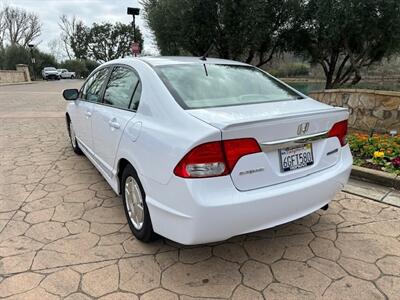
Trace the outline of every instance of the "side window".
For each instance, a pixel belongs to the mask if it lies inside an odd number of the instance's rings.
[[[100,96],[101,90],[103,85],[106,80],[108,71],[108,67],[100,70],[91,76],[86,83],[81,92],[81,98],[88,101],[93,102],[99,102],[101,101]]]
[[[131,107],[131,102],[133,94],[139,82],[138,76],[131,70],[127,68],[121,67],[115,67],[111,75],[105,91],[104,98],[104,103],[115,107],[120,108],[127,109]]]

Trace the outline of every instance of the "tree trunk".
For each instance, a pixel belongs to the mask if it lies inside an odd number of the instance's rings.
[[[354,85],[361,81],[362,77],[361,76],[357,71],[351,83],[353,85]]]
[[[250,51],[249,49],[249,53],[245,61],[247,64],[250,64],[254,58],[255,54],[255,52],[252,48]]]
[[[334,87],[333,82],[333,74],[329,64],[328,64],[324,61],[320,61],[319,63],[322,67],[325,74],[326,81],[325,84],[325,89],[331,89]]]

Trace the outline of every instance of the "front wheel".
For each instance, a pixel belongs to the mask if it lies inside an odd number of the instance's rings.
[[[153,230],[148,208],[145,199],[146,199],[146,195],[135,170],[131,165],[127,165],[123,171],[121,183],[121,189],[125,212],[130,229],[136,238],[144,242],[151,242],[156,236]]]
[[[71,145],[73,149],[73,150],[76,154],[81,155],[82,153],[81,149],[80,149],[77,141],[75,132],[71,121],[69,121],[68,126],[70,127],[68,128]]]

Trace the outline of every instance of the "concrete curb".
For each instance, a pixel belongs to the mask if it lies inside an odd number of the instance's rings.
[[[388,173],[382,171],[370,169],[362,167],[356,166],[352,166],[351,176],[352,178],[364,181],[381,185],[393,188],[400,190],[400,176],[394,174]]]
[[[29,82],[23,82],[7,83],[0,83],[0,86],[7,86],[20,85],[24,85],[33,84],[36,82],[31,81]]]

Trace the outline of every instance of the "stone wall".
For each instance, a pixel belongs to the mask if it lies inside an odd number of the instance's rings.
[[[349,127],[351,128],[369,131],[373,129],[380,132],[387,132],[393,129],[397,130],[400,134],[400,92],[383,91],[375,90],[343,89],[338,89],[332,90],[317,91],[309,93],[309,96],[322,102],[335,106],[345,107],[349,109],[350,114],[349,121]]]
[[[16,70],[0,70],[0,84],[3,83],[14,83],[29,82],[31,81],[28,66],[23,64],[19,64],[16,66]]]

